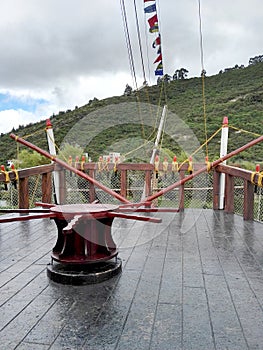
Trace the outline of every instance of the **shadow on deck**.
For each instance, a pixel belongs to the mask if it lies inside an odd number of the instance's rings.
[[[149,349],[153,350],[200,349],[204,350],[219,349],[263,349],[263,223],[244,221],[242,217],[218,211],[206,210],[187,210],[183,213],[157,215],[163,218],[163,224],[153,224],[115,219],[113,227],[115,240],[120,248],[119,256],[123,262],[123,270],[121,274],[101,284],[82,286],[70,286],[57,284],[48,280],[45,267],[50,260],[50,251],[55,241],[56,229],[54,222],[47,219],[0,225],[0,349],[38,350],[57,349],[122,350]]]

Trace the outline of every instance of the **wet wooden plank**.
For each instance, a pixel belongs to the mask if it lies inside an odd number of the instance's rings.
[[[116,241],[120,247],[120,256],[123,260],[123,270],[120,275],[99,284],[79,287],[75,286],[60,285],[49,281],[46,275],[45,266],[49,261],[50,250],[55,242],[56,228],[54,222],[46,219],[24,223],[0,224],[0,336],[1,340],[0,349],[78,349],[114,350],[126,348],[155,350],[160,349],[253,349],[260,348],[263,342],[263,242],[262,238],[263,224],[245,221],[241,217],[221,211],[189,209],[182,213],[157,213],[163,220],[161,224],[126,221],[122,219],[116,219],[113,226]]]

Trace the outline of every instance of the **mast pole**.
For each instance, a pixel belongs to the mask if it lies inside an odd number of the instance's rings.
[[[228,117],[224,117],[223,122],[221,134],[220,156],[220,158],[224,157],[227,153],[228,139],[228,130],[229,132],[228,123]],[[220,176],[219,195],[219,209],[224,209],[225,189],[225,174],[221,172]],[[221,163],[226,164],[226,160]]]
[[[46,122],[46,131],[49,149],[50,154],[54,156],[56,156],[56,151],[55,142],[54,138],[53,127],[50,121],[50,119],[47,119]],[[54,170],[53,174],[54,186],[54,192],[55,202],[56,204],[60,204],[59,188],[60,186],[59,175],[58,171]]]
[[[163,108],[162,114],[159,125],[155,142],[153,150],[150,161],[150,164],[154,164],[154,162],[156,154],[160,140],[163,129],[167,106],[165,104]]]
[[[158,147],[163,129],[165,119],[166,115],[167,106],[165,105],[164,105],[161,118],[160,121],[155,142],[150,160],[150,164],[154,164],[154,162],[156,155]],[[145,197],[146,189],[146,183],[144,186],[143,193],[141,199],[141,201],[143,201]]]

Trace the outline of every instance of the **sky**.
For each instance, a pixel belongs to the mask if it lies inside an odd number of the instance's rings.
[[[135,88],[131,73],[125,38],[120,0],[0,0],[0,133],[6,133],[19,126],[45,119],[54,114],[87,104],[94,97],[100,99],[123,94],[126,84]],[[243,64],[247,67],[249,58],[263,54],[262,40],[263,26],[263,0],[200,0],[201,9],[204,67],[208,76],[216,74],[222,69]],[[179,68],[187,68],[190,77],[200,76],[201,70],[200,29],[198,0],[156,0],[161,37],[164,72],[171,75]],[[138,87],[144,82],[137,36],[134,6],[135,1],[141,33],[143,55],[148,85],[156,84],[154,73],[156,67],[153,63],[158,53],[151,47],[156,34],[150,33],[147,19],[153,14],[144,14],[144,7],[154,3],[154,1],[133,0],[125,0],[129,31],[131,41]]]

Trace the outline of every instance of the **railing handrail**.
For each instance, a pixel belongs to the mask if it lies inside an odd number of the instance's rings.
[[[244,204],[243,213],[244,219],[253,220],[254,196],[254,190],[259,181],[260,177],[262,178],[262,174],[234,166],[220,164],[213,169],[213,209],[219,209],[218,205],[220,174],[224,173],[226,177],[225,202],[224,210],[230,213],[234,212],[234,179],[237,178],[243,179],[244,183]],[[52,163],[49,164],[23,169],[17,171],[20,184],[19,203],[19,208],[27,208],[29,202],[28,185],[28,180],[30,176],[41,175],[42,181],[42,201],[52,201],[52,174],[54,170],[59,172],[61,183],[60,188],[61,194],[61,198],[65,198],[65,174],[64,169],[58,164]],[[122,196],[125,196],[128,189],[127,176],[127,171],[140,171],[145,172],[145,181],[148,182],[148,190],[151,191],[151,179],[152,173],[156,170],[154,165],[149,163],[108,163],[106,169],[100,170],[98,163],[75,163],[76,169],[87,171],[93,176],[100,171],[112,171],[116,168],[121,173],[121,190]],[[188,170],[188,163],[182,165],[178,164],[180,178],[184,177]],[[180,209],[184,210],[184,186],[180,186]],[[16,174],[14,171],[9,171],[8,174],[11,182],[15,180]],[[6,174],[2,172],[0,175],[0,183],[6,183]],[[194,164],[194,171],[204,167],[204,163],[200,164]],[[158,169],[161,173],[164,171],[163,165],[160,161]],[[168,164],[167,172],[172,172],[172,164]],[[90,191],[94,191],[94,187],[90,185]]]

